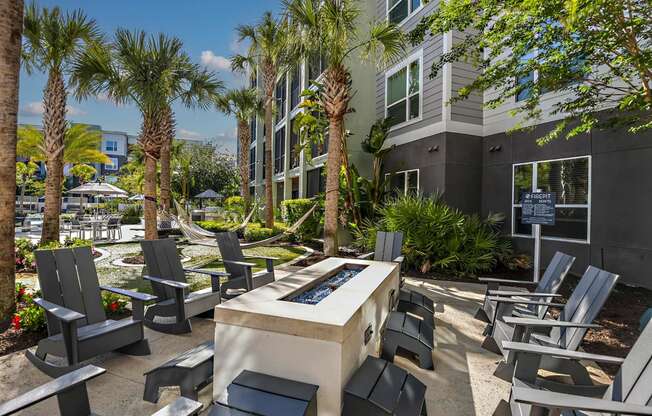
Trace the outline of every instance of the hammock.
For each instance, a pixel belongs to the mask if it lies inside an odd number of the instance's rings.
[[[193,222],[190,216],[184,208],[175,200],[174,202],[179,218],[184,220],[193,231],[206,237],[215,237],[215,233],[208,231],[197,225]],[[254,203],[249,214],[245,218],[242,223],[230,229],[230,231],[236,232],[245,228],[252,218],[257,208],[257,203]]]
[[[210,236],[205,234],[209,233],[209,232],[198,227],[203,232],[198,232],[192,225],[179,216],[179,228],[186,238],[193,244],[206,246],[217,247],[217,243],[215,239],[216,235],[215,233],[210,233]],[[300,227],[314,212],[319,204],[315,204],[298,220],[293,225],[283,232],[263,240],[250,243],[241,244],[240,247],[244,249],[266,246],[271,244],[281,239],[287,235],[295,233]]]

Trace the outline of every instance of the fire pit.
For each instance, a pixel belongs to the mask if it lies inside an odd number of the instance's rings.
[[[215,343],[216,355],[213,385],[215,399],[219,396],[232,380],[243,370],[248,370],[307,383],[318,385],[318,415],[340,415],[342,391],[346,383],[368,354],[378,354],[380,346],[380,332],[399,287],[399,269],[397,264],[353,259],[329,258],[275,282],[218,305],[215,310]]]

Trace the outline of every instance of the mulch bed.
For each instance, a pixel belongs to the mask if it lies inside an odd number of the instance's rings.
[[[145,264],[144,255],[142,254],[137,254],[139,255],[128,256],[130,257],[125,257],[121,259],[123,263],[127,264],[138,265],[143,265]]]

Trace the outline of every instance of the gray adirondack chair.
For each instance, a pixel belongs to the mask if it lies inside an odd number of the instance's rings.
[[[516,353],[517,359],[509,403],[512,416],[524,416],[546,414],[546,411],[560,411],[560,415],[574,415],[593,416],[611,414],[644,415],[652,415],[652,347],[652,325],[648,324],[630,351],[625,359],[574,351],[567,351],[546,347],[531,348],[532,344],[505,342],[505,347]],[[620,364],[620,369],[612,383],[601,388],[594,386],[564,384],[547,382],[543,383],[537,375],[542,359],[547,356],[553,356],[558,359],[576,362],[584,360],[614,364]]]
[[[105,373],[105,369],[91,365],[88,365],[53,380],[0,405],[0,416],[11,415],[37,404],[51,397],[57,396],[59,411],[60,416],[79,416],[92,414],[86,386],[87,382]],[[197,415],[203,404],[181,397],[175,401],[159,411],[155,415],[161,416],[166,415],[188,416]]]
[[[143,324],[144,303],[157,299],[152,295],[104,286],[100,286],[90,246],[52,250],[36,250],[35,254],[39,282],[44,297],[33,301],[45,310],[47,319],[48,337],[39,341],[35,354],[26,349],[26,357],[43,372],[53,377],[72,371],[82,366],[81,362],[101,354],[117,350],[132,355],[146,355],[150,353],[148,342],[144,337]],[[132,302],[132,317],[116,321],[107,319],[102,303],[100,289],[130,297]],[[58,365],[47,360],[48,354],[66,358],[67,365]]]
[[[226,270],[230,275],[229,281],[223,284],[224,290],[222,295],[226,298],[232,298],[246,292],[268,284],[275,280],[274,269],[274,261],[279,259],[273,257],[259,256],[244,256],[236,233],[232,232],[223,232],[216,235],[217,242],[222,259]],[[256,265],[245,260],[248,259],[264,259],[266,262],[266,270],[257,273],[253,273],[253,269]]]
[[[161,239],[159,240],[140,241],[147,268],[147,274],[144,279],[149,280],[159,301],[148,308],[145,314],[145,325],[150,328],[162,332],[177,334],[192,332],[190,318],[213,310],[221,301],[220,277],[230,275],[224,272],[195,269],[184,269],[178,254],[177,248],[173,239]],[[193,292],[188,291],[189,285],[186,279],[186,273],[196,273],[211,277],[211,287]]]
[[[492,335],[485,338],[483,347],[504,356],[505,361],[501,363],[496,371],[495,375],[505,379],[511,379],[515,357],[513,352],[503,348],[503,341],[522,342],[576,352],[588,329],[600,327],[592,323],[607,300],[619,277],[618,275],[593,267],[589,266],[565,305],[548,303],[548,306],[563,307],[558,320],[549,319],[525,318],[506,316],[495,322]],[[589,384],[584,369],[576,363],[565,360],[559,360],[554,357],[545,357],[540,365],[547,370],[570,375],[575,382]],[[491,300],[498,302],[518,302],[537,305],[544,302],[536,301],[521,301],[510,298],[490,297]]]
[[[405,258],[401,254],[404,236],[402,232],[390,232],[378,231],[376,235],[376,243],[374,252],[367,253],[358,257],[360,259],[372,259],[375,261],[394,262],[398,263],[401,270]],[[434,328],[435,324],[434,317],[434,304],[432,300],[416,292],[403,288],[404,280],[401,276],[400,285],[401,286],[399,295],[395,300],[394,305],[399,312],[407,312],[422,318],[429,326]]]
[[[493,297],[511,297],[519,300],[530,299],[550,303],[554,297],[559,297],[558,291],[576,258],[560,252],[556,252],[539,282],[521,282],[508,279],[480,278],[480,281],[487,283],[484,302],[482,307],[478,309],[475,317],[489,323],[485,330],[485,335],[491,333],[495,320],[503,316],[513,316],[544,319],[549,307],[545,304],[535,304],[525,305],[503,302],[501,310],[497,311],[497,303],[489,299]],[[529,286],[535,289],[531,292],[508,290],[500,290],[501,285],[508,286]]]

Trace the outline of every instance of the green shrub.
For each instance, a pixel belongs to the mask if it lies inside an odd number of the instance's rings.
[[[285,223],[291,226],[299,220],[306,212],[312,208],[316,201],[309,199],[293,199],[289,200],[285,200],[281,202],[282,212],[282,217]],[[298,240],[305,241],[318,237],[321,233],[323,225],[323,211],[319,207],[299,228],[295,234]]]
[[[244,212],[244,198],[240,196],[232,196],[225,199],[223,205],[224,209],[241,213]]]
[[[213,232],[225,232],[233,230],[234,228],[238,226],[236,223],[208,220],[210,221],[197,221],[197,225],[202,228],[208,231]]]
[[[138,204],[133,204],[126,206],[122,213],[121,224],[126,225],[131,225],[140,224],[140,218],[142,217],[143,213],[142,205]]]
[[[102,297],[102,302],[106,315],[110,317],[124,314],[126,311],[127,301],[122,298],[116,294],[109,292],[103,292]]]
[[[32,271],[34,268],[34,257],[33,252],[36,248],[36,244],[34,244],[31,240],[24,238],[20,238],[15,240],[15,257],[16,271]]]
[[[282,223],[276,222],[273,229],[264,227],[259,223],[249,223],[246,228],[244,232],[244,240],[248,242],[254,242],[263,240],[274,236],[282,233],[286,231],[288,227]]]
[[[38,332],[44,330],[46,325],[46,321],[45,314],[42,308],[35,304],[33,301],[33,296],[40,296],[40,293],[28,293],[25,286],[21,284],[17,284],[15,289],[16,297],[16,312],[12,318],[12,325],[15,331],[22,330],[32,332]]]
[[[449,207],[439,196],[427,197],[419,195],[409,195],[390,200],[379,210],[380,218],[374,223],[365,223],[361,229],[354,229],[357,245],[368,250],[375,246],[375,235],[378,230],[404,232],[404,241],[403,250],[407,264],[425,273],[434,270],[458,275],[473,276],[479,273],[492,270],[500,260],[511,256],[511,242],[501,235],[499,228],[503,220],[503,215],[490,215],[485,219],[481,219],[476,215],[467,215],[456,209]]]

